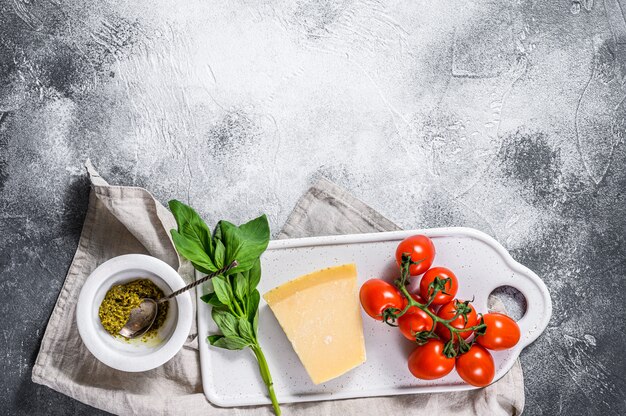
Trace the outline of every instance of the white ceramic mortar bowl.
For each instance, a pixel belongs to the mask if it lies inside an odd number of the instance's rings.
[[[182,347],[191,329],[193,314],[191,297],[188,291],[169,301],[169,308],[165,322],[159,329],[156,337],[147,341],[139,339],[127,340],[110,335],[103,327],[98,316],[98,309],[107,291],[114,285],[128,282],[141,278],[151,279],[166,295],[185,286],[185,283],[179,274],[168,264],[156,258],[140,254],[129,254],[113,258],[98,266],[87,279],[79,295],[76,311],[76,319],[79,332],[84,344],[97,359],[108,366],[118,370],[129,372],[142,372],[158,367],[171,359]]]

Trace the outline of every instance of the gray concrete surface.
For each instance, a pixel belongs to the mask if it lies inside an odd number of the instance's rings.
[[[316,177],[326,176],[404,227],[471,226],[491,234],[544,279],[553,296],[554,314],[546,333],[522,354],[528,415],[626,414],[625,343],[626,208],[625,129],[626,24],[624,0],[498,1],[424,1],[332,0],[284,2],[262,1],[157,1],[0,0],[0,345],[1,353],[0,410],[11,415],[93,415],[101,413],[30,381],[30,367],[76,246],[86,208],[88,189],[82,165],[88,156],[111,183],[146,187],[162,202],[174,197],[190,202],[211,222],[224,217],[236,222],[266,211],[276,234],[296,201]]]

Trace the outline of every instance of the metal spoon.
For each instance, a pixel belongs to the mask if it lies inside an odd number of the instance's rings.
[[[231,264],[196,281],[168,295],[157,299],[143,298],[139,306],[131,310],[129,317],[125,325],[120,329],[119,334],[126,338],[132,339],[140,336],[147,332],[153,324],[156,318],[158,309],[158,304],[165,302],[203,283],[216,276],[220,275],[237,266],[239,264],[235,259]]]

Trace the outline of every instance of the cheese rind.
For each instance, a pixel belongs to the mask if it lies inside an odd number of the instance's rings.
[[[287,336],[313,382],[319,384],[337,377],[365,362],[366,356],[358,294],[356,266],[352,263],[339,266],[327,268],[299,277],[271,290],[263,295]]]

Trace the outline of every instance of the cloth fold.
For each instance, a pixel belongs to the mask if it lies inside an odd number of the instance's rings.
[[[196,415],[271,414],[271,406],[247,407],[231,409],[217,407],[208,402],[202,391],[196,324],[194,324],[187,343],[173,359],[159,368],[142,373],[125,373],[109,368],[94,358],[82,343],[77,330],[75,316],[76,302],[84,281],[97,266],[110,258],[127,253],[142,253],[160,258],[176,269],[187,282],[193,281],[193,270],[188,262],[179,260],[169,236],[169,229],[176,226],[172,214],[143,188],[108,185],[87,160],[86,166],[92,183],[88,210],[78,247],[46,329],[32,373],[32,380],[94,407],[119,415]],[[517,361],[512,370],[500,380],[487,388],[466,392],[367,398],[283,405],[283,414],[306,415],[384,415],[407,411],[443,415],[519,415],[525,402],[521,365]],[[285,238],[397,230],[397,226],[371,208],[331,182],[321,179],[300,199],[278,237]]]

